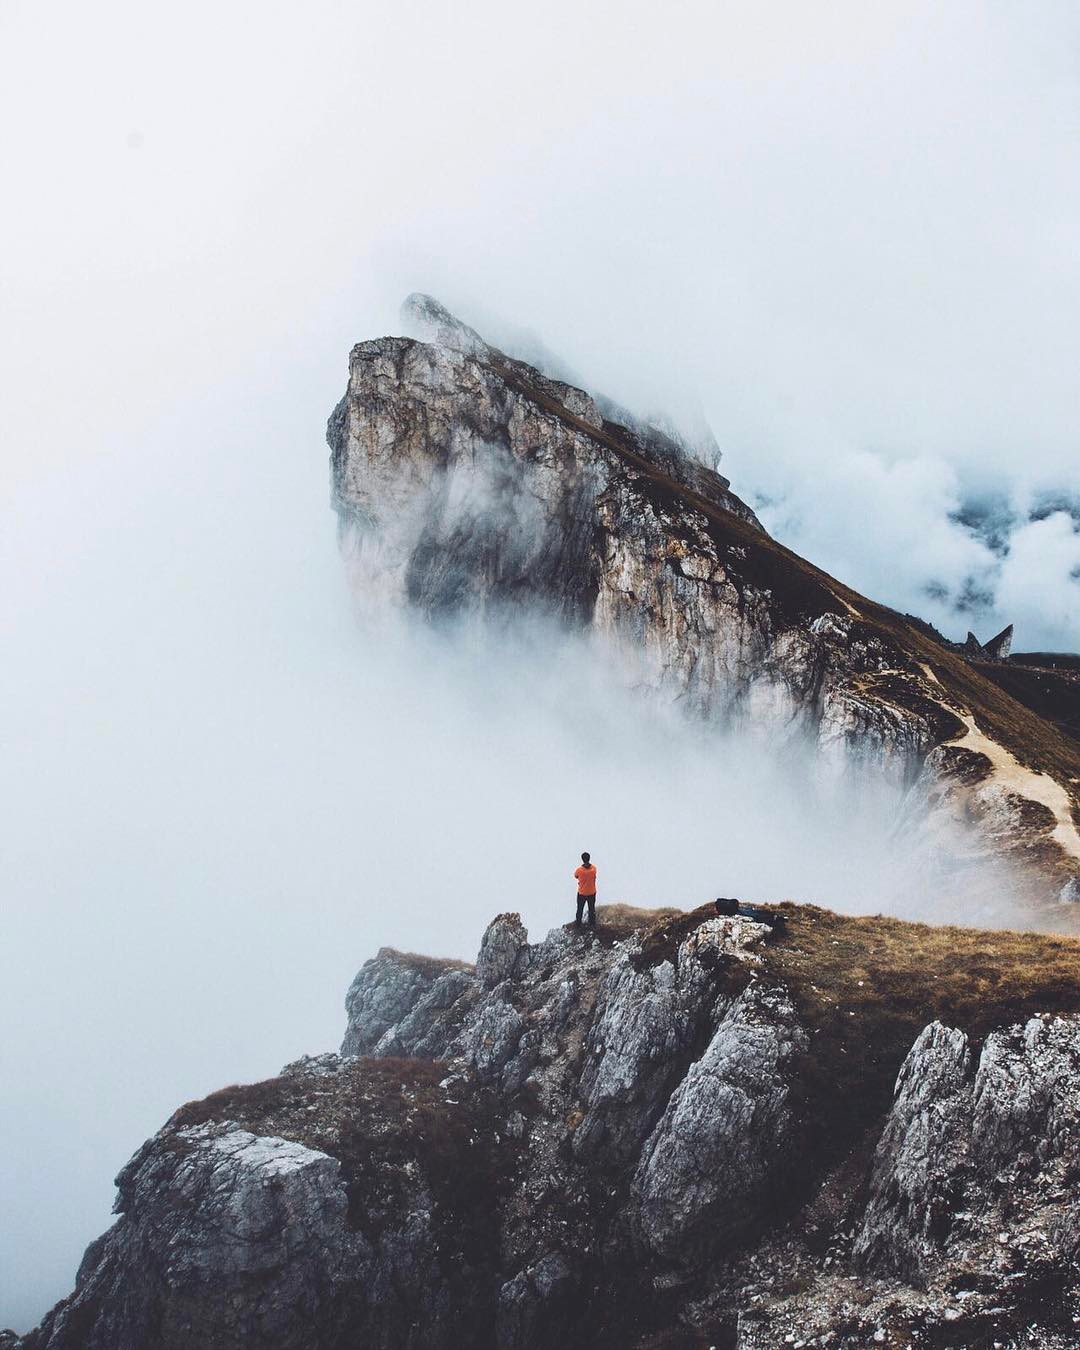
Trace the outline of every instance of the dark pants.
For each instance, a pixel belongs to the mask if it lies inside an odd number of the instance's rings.
[[[577,903],[575,923],[580,926],[582,920],[583,908],[587,902],[589,915],[588,922],[590,927],[595,927],[595,912],[596,894],[589,895],[577,894]]]

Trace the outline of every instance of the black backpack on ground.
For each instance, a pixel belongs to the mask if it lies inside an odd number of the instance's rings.
[[[717,898],[714,903],[717,914],[723,916],[735,915],[748,918],[752,920],[766,925],[773,929],[783,928],[786,924],[786,919],[784,915],[752,905],[740,903],[738,900],[729,898]]]

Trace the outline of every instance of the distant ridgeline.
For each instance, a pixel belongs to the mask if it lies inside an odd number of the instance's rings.
[[[906,618],[945,648],[964,657],[986,678],[1074,740],[1080,740],[1080,655],[1072,653],[1038,652],[1012,652],[1013,624],[983,644],[970,630],[964,643],[951,642],[932,625],[910,614]]]
[[[937,642],[948,649],[977,660],[994,661],[1005,661],[1010,659],[1014,628],[1012,624],[1008,625],[999,633],[983,644],[969,629],[965,641],[961,643],[948,640],[936,627],[917,616],[908,614],[906,618]]]

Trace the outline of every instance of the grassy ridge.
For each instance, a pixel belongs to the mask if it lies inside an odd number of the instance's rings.
[[[601,430],[593,427],[529,381],[519,365],[509,366],[497,360],[497,368],[506,381],[559,420],[604,446],[638,474],[639,488],[677,531],[680,513],[689,508],[705,518],[706,526],[733,584],[745,583],[770,594],[770,609],[778,626],[792,626],[827,613],[855,613],[862,620],[863,636],[879,636],[898,650],[898,656],[933,671],[946,699],[973,713],[982,731],[1010,751],[1021,764],[1054,777],[1071,794],[1074,820],[1080,825],[1080,743],[1021,702],[962,657],[934,640],[926,626],[861,595],[764,533],[678,482],[641,455],[621,427],[608,421]],[[913,687],[909,693],[877,691],[886,702],[918,697]],[[946,715],[940,738],[950,739],[957,734]]]

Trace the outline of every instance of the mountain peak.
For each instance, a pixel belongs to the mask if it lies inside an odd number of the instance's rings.
[[[441,622],[471,616],[510,621],[532,613],[603,640],[612,678],[654,693],[716,724],[748,723],[776,744],[805,738],[831,772],[855,764],[907,793],[908,819],[938,818],[950,840],[964,821],[961,858],[1010,865],[1008,881],[987,866],[950,882],[984,919],[1015,922],[1018,902],[1040,905],[1073,895],[1080,868],[1080,747],[1038,712],[1025,684],[1003,665],[1009,629],[985,644],[945,645],[926,627],[872,601],[770,538],[728,482],[655,427],[617,420],[601,397],[504,354],[428,294],[408,297],[402,317],[422,339],[380,338],[353,348],[348,391],[329,422],[333,496],[351,586],[359,609],[399,605]]]
[[[470,356],[485,356],[491,350],[478,333],[453,314],[437,299],[423,292],[413,292],[406,297],[400,308],[401,318],[406,331],[409,335]]]

